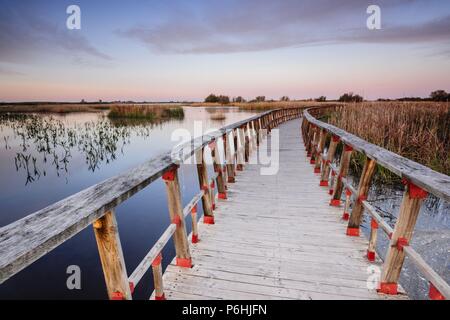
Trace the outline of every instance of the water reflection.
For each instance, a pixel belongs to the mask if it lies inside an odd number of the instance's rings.
[[[8,129],[8,133],[3,136],[4,148],[9,151],[14,147],[16,153],[13,159],[16,170],[25,172],[26,179],[25,184],[31,183],[47,175],[47,170],[54,170],[57,176],[68,176],[69,168],[73,152],[82,156],[89,170],[93,172],[100,168],[101,164],[116,160],[118,153],[123,154],[125,146],[130,143],[132,136],[147,138],[156,124],[148,121],[136,120],[110,120],[105,117],[95,120],[69,125],[62,120],[53,117],[25,114],[0,114],[0,127],[2,132]]]

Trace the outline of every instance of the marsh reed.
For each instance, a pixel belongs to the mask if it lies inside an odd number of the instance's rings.
[[[169,119],[173,118],[178,119],[184,119],[184,113],[183,108],[177,105],[140,105],[128,104],[126,105],[114,105],[110,107],[110,111],[107,117],[114,119],[120,118],[137,119],[146,119],[152,121],[156,121]]]
[[[434,170],[450,176],[450,109],[447,103],[419,102],[370,102],[358,104],[349,104],[344,107],[338,107],[324,115],[329,123],[358,136],[363,139],[417,162],[429,167]],[[357,169],[362,166],[361,159],[355,158],[352,166]],[[381,178],[390,179],[390,174],[380,169]]]

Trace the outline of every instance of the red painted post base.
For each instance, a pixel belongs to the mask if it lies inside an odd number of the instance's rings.
[[[318,174],[319,173],[321,172],[320,168],[314,168],[314,173]]]
[[[199,240],[198,235],[192,234],[192,243],[195,244],[199,242]]]
[[[192,259],[190,258],[176,258],[176,265],[179,267],[188,268],[192,268]]]
[[[155,296],[155,300],[158,301],[166,300],[165,295],[164,293],[162,296]]]
[[[237,164],[237,168],[236,166],[237,171],[243,171],[243,165],[241,164]]]
[[[227,181],[229,182],[227,183],[235,183],[235,177],[230,177],[232,176],[228,177]]]
[[[348,212],[344,212],[342,218],[344,221],[348,221],[349,220],[349,216],[350,216]]]
[[[360,233],[359,228],[352,228],[348,227],[347,230],[346,235],[349,236],[354,236],[356,237],[360,235]]]
[[[432,300],[446,300],[445,298],[437,289],[431,282],[429,285],[429,298]]]
[[[315,164],[315,159],[311,159],[310,162],[310,164]]]
[[[220,191],[218,194],[218,199],[226,200],[227,198],[227,193],[225,192],[221,193]]]
[[[398,293],[398,287],[397,283],[382,283],[384,282],[380,283],[380,287],[377,291],[380,293],[391,295],[397,295]]]
[[[341,200],[339,199],[332,199],[330,202],[330,206],[332,206],[339,207],[341,203]]]
[[[373,262],[375,261],[375,256],[376,258],[375,252],[371,251],[368,250],[367,253],[367,257],[368,261]]]
[[[329,186],[328,181],[329,180],[323,180],[325,181],[320,181],[320,182],[319,186],[328,187]]]
[[[111,297],[110,300],[124,300],[123,294],[120,292],[113,292]]]
[[[215,224],[214,217],[215,216],[206,216],[205,214],[204,219],[204,224]]]

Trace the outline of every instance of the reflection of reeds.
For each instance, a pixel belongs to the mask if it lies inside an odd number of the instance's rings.
[[[215,112],[217,113],[212,113],[210,117],[211,120],[219,121],[227,119],[226,118],[226,117],[224,113],[222,112]]]
[[[384,102],[382,103],[366,103],[338,108],[326,115],[328,122],[366,140],[412,160],[420,163],[445,174],[450,175],[450,108],[444,103],[436,103],[424,102],[418,103]],[[355,157],[354,167],[362,167],[363,157]],[[390,174],[380,168],[379,173],[389,179]]]
[[[141,119],[146,119],[151,121],[155,121],[174,118],[176,119],[180,119],[184,118],[184,113],[183,108],[178,106],[156,105],[112,105],[108,117],[113,119],[116,118]]]
[[[108,163],[115,160],[118,153],[123,153],[124,146],[130,143],[131,136],[148,137],[154,126],[148,122],[134,121],[130,126],[125,119],[112,122],[108,120],[87,122],[73,126],[68,126],[63,121],[52,118],[33,115],[0,113],[0,130],[7,126],[13,130],[14,137],[6,136],[4,140],[6,149],[11,149],[9,138],[17,140],[18,147],[14,161],[16,170],[25,172],[27,184],[47,175],[47,168],[53,167],[57,176],[68,172],[73,150],[84,158],[89,170],[94,171],[98,169],[102,163]]]

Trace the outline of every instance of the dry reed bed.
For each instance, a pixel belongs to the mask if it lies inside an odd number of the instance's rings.
[[[140,119],[147,119],[153,121],[161,120],[165,119],[174,118],[180,119],[184,118],[184,112],[182,107],[178,105],[164,105],[166,104],[158,105],[140,105],[129,104],[125,105],[113,105],[110,107],[110,111],[108,115],[109,118],[117,118]]]
[[[324,115],[329,123],[358,136],[370,142],[445,174],[450,176],[450,109],[447,103],[411,102],[406,103],[400,102],[388,102],[376,103],[350,104],[344,107],[338,107],[334,111],[328,112]],[[354,168],[360,168],[362,165],[357,156],[353,163]],[[389,178],[388,173],[380,169],[382,176]]]
[[[0,113],[58,113],[62,114],[66,113],[83,112],[100,112],[98,111],[109,109],[109,105],[105,104],[14,104],[10,105],[0,105]]]

